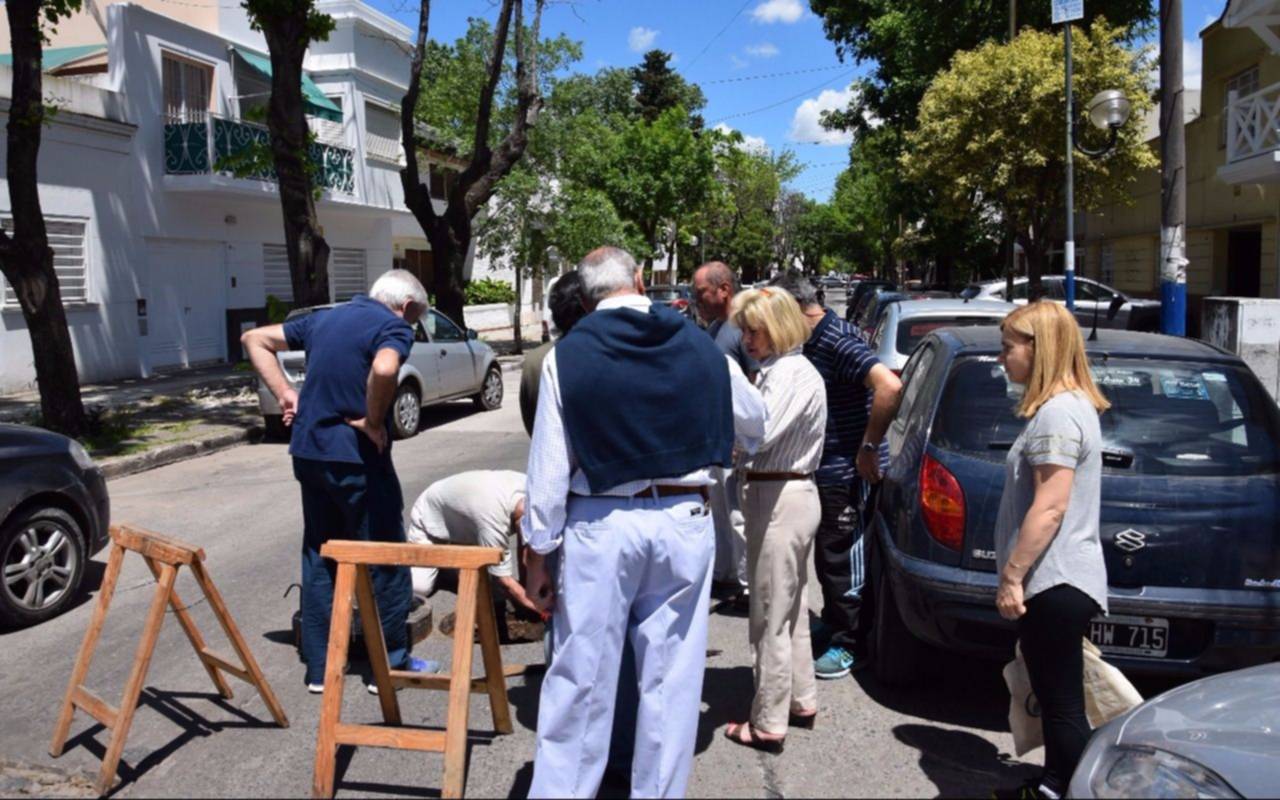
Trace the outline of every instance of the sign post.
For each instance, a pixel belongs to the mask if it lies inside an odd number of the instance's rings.
[[[1073,78],[1071,22],[1083,18],[1083,0],[1052,0],[1052,24],[1064,24],[1066,127],[1066,179],[1065,187],[1066,229],[1064,243],[1064,288],[1067,309],[1074,311],[1075,302],[1074,192],[1073,153],[1074,147]]]

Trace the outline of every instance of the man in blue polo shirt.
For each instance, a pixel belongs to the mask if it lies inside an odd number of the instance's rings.
[[[823,595],[822,624],[814,639],[823,651],[815,663],[815,675],[825,679],[841,678],[865,661],[871,598],[862,596],[866,580],[861,512],[872,486],[881,480],[881,443],[900,403],[902,384],[898,377],[878,360],[853,327],[822,305],[817,289],[805,278],[790,275],[776,282],[796,297],[813,332],[802,350],[824,379],[829,404],[823,453],[816,478],[821,504],[821,520],[815,543],[815,570]]]
[[[399,370],[415,339],[412,326],[427,309],[427,295],[418,279],[405,270],[390,270],[376,280],[368,296],[358,295],[347,303],[298,316],[283,323],[246,331],[241,341],[261,379],[279,401],[284,423],[292,427],[290,451],[294,474],[301,487],[304,528],[302,555],[302,647],[308,689],[315,694],[323,691],[335,567],[320,557],[321,546],[329,539],[356,539],[404,543],[402,490],[391,459],[388,429]],[[411,658],[406,621],[412,598],[410,571],[404,567],[374,567],[372,578],[391,668],[438,672],[438,664]],[[289,383],[275,356],[282,350],[305,350],[308,375],[300,395]]]

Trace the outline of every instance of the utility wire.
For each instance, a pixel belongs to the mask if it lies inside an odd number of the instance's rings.
[[[712,44],[721,36],[722,36],[741,14],[754,0],[746,0],[742,5],[729,20],[704,46],[685,69],[691,68],[707,51]]]
[[[725,78],[698,82],[702,85],[711,85],[769,79],[837,70],[847,69],[848,65],[840,64],[831,66],[810,68],[763,74]]]
[[[732,114],[718,119],[710,124],[714,125],[729,120],[753,115],[767,111],[802,97],[846,77],[852,77],[855,71],[851,70],[800,92],[771,104],[754,110]]]

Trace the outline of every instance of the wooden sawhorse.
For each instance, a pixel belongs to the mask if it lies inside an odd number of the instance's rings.
[[[496,732],[512,733],[505,677],[523,672],[523,666],[504,673],[489,583],[482,570],[501,561],[502,551],[497,548],[448,545],[424,547],[420,545],[335,540],[322,545],[321,555],[338,563],[328,644],[322,712],[319,725],[313,783],[313,797],[328,798],[334,794],[336,753],[339,745],[359,745],[444,753],[443,798],[461,798],[464,794],[470,693],[488,693]],[[430,675],[390,669],[369,569],[379,565],[457,569],[459,576],[451,671],[449,675]],[[357,598],[366,648],[386,726],[345,724],[340,719],[353,601]],[[396,690],[403,687],[449,691],[445,731],[403,728]],[[485,678],[472,680],[473,635],[478,623]]]
[[[168,537],[125,525],[111,527],[112,546],[97,604],[77,658],[55,728],[50,753],[55,757],[62,755],[76,708],[83,710],[112,732],[95,787],[103,795],[111,788],[162,624],[167,605],[171,608],[220,696],[230,699],[234,695],[219,670],[252,684],[258,691],[277,724],[288,727],[287,717],[267,682],[203,564],[205,555],[202,549]],[[158,582],[119,709],[114,708],[84,685],[105,617],[114,592],[126,550],[140,553]],[[179,566],[188,566],[240,660],[242,667],[207,647],[190,614],[174,588]]]

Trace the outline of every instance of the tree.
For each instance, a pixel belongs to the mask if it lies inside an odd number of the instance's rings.
[[[628,70],[635,87],[635,102],[641,115],[646,122],[652,123],[665,111],[680,106],[690,113],[690,126],[695,130],[701,130],[704,121],[697,112],[705,106],[705,97],[697,84],[691,84],[667,65],[672,55],[656,48],[646,53],[641,64]]]
[[[408,163],[400,172],[406,204],[422,228],[430,244],[436,266],[432,284],[438,309],[459,324],[463,324],[463,287],[466,258],[472,242],[474,218],[492,196],[499,181],[508,175],[522,156],[543,104],[538,75],[538,55],[541,17],[546,0],[536,0],[532,27],[524,26],[524,0],[502,0],[489,54],[485,62],[485,75],[476,100],[471,148],[467,161],[448,194],[446,212],[437,214],[427,185],[421,181],[417,113],[425,71],[429,85],[445,76],[425,68],[431,0],[421,0],[418,34],[412,61],[409,88],[401,103],[402,140]],[[494,118],[494,101],[507,57],[507,40],[514,25],[515,55],[514,77],[516,98],[508,131],[496,145],[491,141]]]
[[[995,213],[1012,225],[1027,256],[1034,292],[1047,263],[1049,247],[1063,228],[1065,157],[1061,127],[1065,112],[1062,39],[1057,34],[1026,30],[1009,44],[988,43],[971,52],[957,54],[950,68],[936,76],[921,104],[918,128],[908,135],[909,150],[901,161],[911,179],[931,188],[944,209],[960,214]],[[1142,140],[1141,119],[1152,103],[1148,64],[1121,44],[1124,30],[1100,20],[1075,39],[1075,82],[1082,98],[1105,89],[1118,88],[1133,102],[1133,117],[1120,131],[1115,148],[1103,157],[1076,156],[1076,208],[1095,210],[1105,197],[1123,196],[1139,170],[1155,167],[1157,158]],[[1081,134],[1102,136],[1080,116]]]
[[[310,42],[327,40],[335,24],[333,18],[319,11],[314,0],[243,0],[241,5],[248,13],[252,28],[261,32],[266,40],[271,60],[271,90],[267,114],[271,151],[279,188],[294,302],[301,306],[329,303],[328,268],[329,247],[322,234],[316,210],[309,156],[310,133],[305,117],[303,91],[303,59]]]
[[[53,24],[80,8],[80,0],[8,0],[5,5],[10,28],[13,70],[12,87],[7,126],[7,177],[13,228],[12,235],[0,229],[0,268],[18,300],[31,340],[35,372],[40,394],[43,425],[73,438],[85,433],[85,416],[76,364],[38,190],[37,162],[46,112],[43,100],[42,64],[44,35],[41,23]]]

